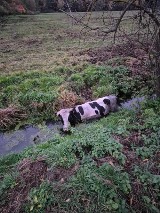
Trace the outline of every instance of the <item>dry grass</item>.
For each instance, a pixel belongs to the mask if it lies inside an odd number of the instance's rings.
[[[13,106],[11,106],[9,107],[4,109],[0,109],[0,128],[3,129],[8,129],[8,126],[10,126],[10,127],[14,125],[20,120],[26,118],[26,114],[22,111]]]
[[[85,100],[81,97],[77,95],[77,94],[72,91],[70,91],[66,89],[62,86],[60,89],[59,93],[60,91],[60,93],[58,98],[54,105],[54,108],[58,110],[62,109],[63,108],[70,108],[78,104],[81,104],[85,102]]]

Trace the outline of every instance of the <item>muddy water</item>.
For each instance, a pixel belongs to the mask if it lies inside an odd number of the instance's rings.
[[[59,122],[46,122],[46,125],[40,127],[36,126],[31,126],[31,125],[23,127],[22,129],[4,133],[0,133],[0,156],[12,153],[17,153],[23,150],[29,146],[33,146],[34,144],[38,144],[46,141],[54,137],[54,134],[60,132],[61,123]],[[146,99],[142,97],[140,98],[134,98],[131,100],[121,103],[121,108],[125,109],[134,110],[136,111],[140,109],[140,103]]]
[[[141,103],[145,100],[145,97],[137,97],[132,99],[121,103],[121,107],[122,109],[126,109],[130,110],[139,111],[141,107]]]
[[[12,153],[17,153],[23,150],[29,146],[33,146],[35,144],[39,144],[48,140],[54,137],[54,134],[59,132],[59,129],[61,125],[60,122],[46,122],[46,125],[40,127],[36,126],[29,125],[22,128],[18,130],[15,130],[10,132],[0,133],[0,156]]]

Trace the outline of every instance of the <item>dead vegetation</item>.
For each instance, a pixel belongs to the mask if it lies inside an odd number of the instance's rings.
[[[9,128],[9,127],[13,126],[22,119],[26,118],[26,114],[21,110],[16,107],[12,106],[9,107],[4,109],[0,109],[0,129],[4,130]]]
[[[58,110],[59,110],[63,108],[70,108],[75,106],[75,105],[84,103],[85,100],[81,97],[77,95],[77,94],[72,91],[70,91],[64,88],[62,84],[62,87],[59,88],[59,98],[58,96],[56,103],[55,101],[54,108]]]
[[[130,43],[132,42],[126,42],[125,44],[121,44],[115,45],[111,47],[103,47],[95,49],[89,48],[91,49],[81,51],[76,54],[76,55],[80,57],[85,56],[86,60],[92,64],[104,64],[109,63],[113,65],[111,66],[124,65],[130,69],[134,75],[139,75],[139,74],[143,75],[148,74],[149,68],[148,63],[149,65],[148,50],[147,46],[150,44],[146,44],[146,48],[139,43],[134,42]]]

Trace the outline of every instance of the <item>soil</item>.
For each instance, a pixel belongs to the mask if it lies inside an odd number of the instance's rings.
[[[38,158],[38,159],[33,161],[33,160],[27,158],[27,159],[22,160],[16,168],[19,175],[17,177],[15,186],[9,190],[7,196],[6,203],[1,207],[0,212],[3,213],[20,212],[24,212],[23,209],[24,204],[27,202],[29,193],[32,188],[40,186],[40,184],[46,180],[50,181],[51,182],[57,182],[57,184],[62,184],[69,179],[70,176],[74,175],[77,170],[78,170],[79,166],[78,164],[75,165],[70,168],[66,169],[61,167],[54,168],[53,170],[49,170],[47,164],[43,158]]]
[[[49,180],[51,182],[55,181],[58,182],[63,183],[68,180],[71,176],[75,174],[79,167],[79,164],[76,164],[72,166],[73,167],[67,168],[60,167],[54,168],[54,169],[47,172],[47,180]]]
[[[132,145],[140,147],[144,145],[144,143],[141,137],[141,133],[134,131],[129,135],[130,136],[125,137],[118,135],[114,135],[114,138],[120,142],[124,147],[125,148],[131,150],[131,146],[134,146]]]
[[[94,160],[99,168],[101,166],[105,163],[107,163],[114,167],[118,165],[118,162],[114,157],[110,156],[105,156],[107,157],[99,158],[94,158]]]
[[[1,210],[2,213],[21,212],[23,204],[27,201],[27,197],[30,190],[34,187],[38,187],[46,177],[47,167],[47,165],[43,159],[39,159],[35,161],[33,161],[29,159],[25,159],[18,165],[17,170],[18,173],[19,171],[19,175],[16,180],[16,184],[14,188],[10,189],[7,195],[7,201]]]
[[[91,48],[87,50],[81,51],[78,54],[79,56],[86,55],[86,57],[87,61],[93,64],[105,63],[114,58],[121,58],[121,61],[116,61],[118,60],[112,61],[112,66],[121,65],[119,64],[124,65],[128,67],[134,75],[140,74],[141,75],[145,75],[148,73],[149,69],[149,67],[147,66],[149,58],[148,57],[148,52],[147,45],[146,43],[146,48],[135,42],[136,43],[132,43],[120,44],[115,46],[109,47],[105,47],[94,49]]]

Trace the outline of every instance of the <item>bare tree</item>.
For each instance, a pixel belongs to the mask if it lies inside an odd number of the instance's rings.
[[[127,11],[131,9],[131,7],[137,10],[138,11],[136,15],[132,18],[132,20],[138,23],[137,28],[137,29],[134,33],[134,37],[142,44],[145,46],[148,41],[150,44],[148,48],[148,52],[151,64],[152,65],[151,69],[154,70],[155,86],[155,92],[158,98],[159,96],[160,98],[160,18],[159,20],[160,12],[160,4],[158,0],[107,0],[106,3],[107,3],[109,8],[113,8],[115,3],[123,4],[123,8],[124,8],[119,17],[113,20],[113,17],[112,20],[112,24],[108,25],[106,25],[105,20],[105,18],[103,22],[103,28],[102,26],[94,27],[90,26],[89,18],[87,22],[82,21],[85,14],[80,18],[77,18],[71,11],[71,9],[69,13],[61,9],[60,11],[64,12],[65,13],[73,19],[77,23],[78,23],[83,26],[83,28],[100,32],[104,34],[104,38],[106,38],[109,34],[113,35],[114,41],[115,43],[117,36],[117,32],[121,30],[120,29],[121,24],[125,18]],[[101,1],[97,0],[91,0],[87,11],[92,10],[97,3]],[[124,36],[128,39],[133,39],[133,34],[132,37],[131,37],[123,32]],[[69,6],[69,1],[68,4]],[[121,32],[122,34],[122,29]]]

